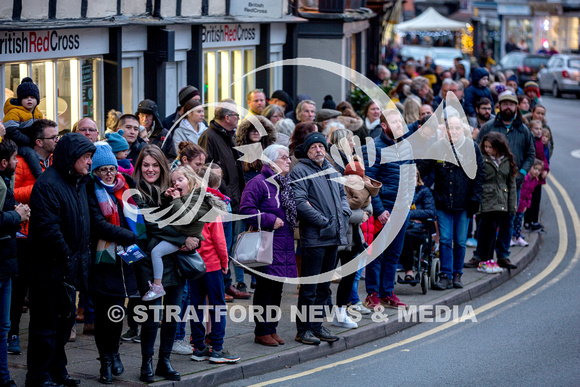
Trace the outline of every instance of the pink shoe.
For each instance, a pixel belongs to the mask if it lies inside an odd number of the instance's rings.
[[[385,297],[380,299],[381,306],[382,305],[386,307],[396,309],[400,307],[407,309],[407,305],[400,301],[400,300],[394,293],[390,296]]]
[[[161,297],[166,294],[162,285],[157,285],[148,281],[150,288],[147,292],[142,298],[143,301],[150,301],[158,298]]]

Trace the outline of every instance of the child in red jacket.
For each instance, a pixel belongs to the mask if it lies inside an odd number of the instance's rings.
[[[239,356],[233,355],[223,348],[225,332],[227,308],[225,302],[224,274],[228,273],[228,250],[222,221],[218,218],[211,223],[205,223],[202,233],[205,240],[201,241],[197,251],[202,257],[206,265],[207,271],[201,278],[189,281],[190,291],[190,306],[196,309],[197,319],[191,320],[191,343],[194,347],[191,359],[197,361],[208,360],[212,363],[233,363],[240,360]],[[226,212],[226,204],[218,190],[221,180],[221,175],[210,168],[207,191],[211,193],[218,199],[216,207],[220,210]],[[204,310],[200,308],[206,304],[206,297],[211,324],[211,331],[208,335],[207,339],[210,346],[206,346],[205,338],[206,332],[203,322]],[[215,317],[219,312],[219,318]]]

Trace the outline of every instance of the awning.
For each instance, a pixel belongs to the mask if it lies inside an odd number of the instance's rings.
[[[412,19],[394,26],[396,31],[441,31],[448,30],[457,31],[466,28],[466,23],[453,20],[445,17],[436,11],[434,8],[430,7],[420,15]]]

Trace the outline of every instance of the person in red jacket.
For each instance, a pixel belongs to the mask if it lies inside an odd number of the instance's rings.
[[[223,347],[225,333],[226,319],[224,315],[226,313],[224,276],[228,271],[228,250],[222,221],[218,219],[214,222],[205,224],[201,233],[205,240],[200,241],[200,246],[197,251],[202,256],[207,268],[206,273],[200,278],[189,281],[190,293],[190,304],[196,311],[198,318],[191,320],[191,342],[194,348],[191,360],[202,361],[208,360],[212,363],[234,363],[240,360],[239,356],[231,354]],[[212,194],[217,199],[214,206],[223,212],[227,211],[223,195],[217,191],[221,182],[221,176],[212,170],[210,170],[207,192]],[[205,339],[206,331],[204,325],[204,309],[199,307],[206,305],[206,297],[211,319],[211,331],[208,335],[211,350],[206,344]]]
[[[27,292],[25,264],[28,248],[28,221],[23,221],[21,225],[21,229],[17,236],[17,256],[19,276],[12,281],[11,307],[10,314],[11,326],[8,337],[8,353],[15,354],[21,354],[19,334],[20,322]],[[38,119],[31,125],[30,132],[34,145],[33,149],[38,157],[38,161],[43,172],[52,164],[52,155],[58,141],[57,123],[46,119]],[[34,175],[25,159],[21,156],[17,156],[18,162],[15,171],[14,196],[17,203],[29,204],[33,186],[37,179]]]

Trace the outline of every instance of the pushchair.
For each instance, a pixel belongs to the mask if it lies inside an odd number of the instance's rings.
[[[422,293],[426,294],[430,286],[433,290],[434,285],[439,279],[441,265],[439,259],[435,254],[435,244],[432,237],[435,227],[433,219],[425,219],[422,224],[410,225],[405,236],[409,248],[412,248],[413,260],[413,266],[416,274],[412,280],[407,280],[398,275],[397,279],[397,283],[402,284],[408,284],[412,286],[421,285]],[[407,238],[411,237],[411,243]]]

